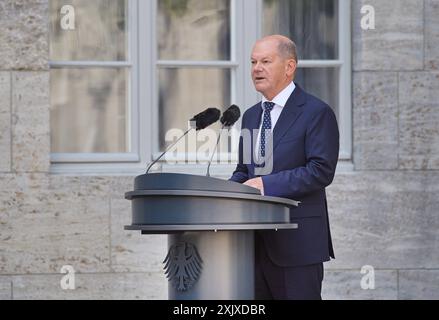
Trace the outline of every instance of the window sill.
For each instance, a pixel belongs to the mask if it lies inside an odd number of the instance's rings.
[[[105,163],[97,164],[88,163],[84,164],[55,163],[51,165],[50,172],[52,174],[75,175],[99,175],[103,176],[110,175],[120,175],[137,176],[145,173],[148,164]],[[158,162],[152,169],[151,172],[168,172],[189,174],[198,175],[206,175],[207,171],[207,163],[195,164],[166,164],[162,162]],[[231,176],[236,167],[236,164],[225,164],[224,165],[212,164],[210,170],[211,176],[215,177],[226,178]],[[352,160],[339,160],[336,171],[336,173],[349,172],[354,172],[354,167]]]

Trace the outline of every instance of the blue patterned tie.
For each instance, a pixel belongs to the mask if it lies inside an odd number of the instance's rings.
[[[265,158],[266,152],[266,143],[268,136],[266,136],[266,132],[271,131],[272,126],[271,121],[271,112],[273,109],[275,105],[275,103],[271,102],[265,102],[264,105],[264,112],[263,121],[261,129],[260,142],[260,153],[261,158]]]

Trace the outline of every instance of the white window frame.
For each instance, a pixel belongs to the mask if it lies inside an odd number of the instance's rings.
[[[50,69],[69,68],[81,69],[94,68],[126,68],[129,74],[128,79],[126,103],[127,103],[128,131],[128,140],[130,152],[124,153],[51,153],[50,157],[52,173],[70,173],[107,172],[116,171],[120,172],[120,168],[130,169],[136,166],[146,154],[142,149],[139,135],[141,128],[139,121],[141,111],[139,107],[139,69],[139,51],[138,28],[139,0],[128,0],[127,9],[127,61],[49,61]]]
[[[341,160],[340,167],[344,166],[351,171],[354,169],[352,161],[352,120],[352,58],[351,21],[352,19],[351,0],[339,0],[339,62],[341,63],[340,67],[339,88],[339,119],[340,141],[340,151],[339,160]]]
[[[157,1],[129,0],[128,32],[129,36],[129,62],[95,62],[91,61],[71,62],[50,61],[50,67],[110,67],[121,66],[131,68],[130,90],[129,96],[131,115],[131,153],[123,154],[51,154],[51,169],[52,173],[135,174],[144,172],[148,163],[159,155],[158,100],[157,68],[163,66],[186,67],[230,68],[232,74],[231,95],[231,103],[240,106],[243,112],[259,101],[261,97],[255,90],[250,77],[251,71],[250,57],[253,45],[262,35],[262,22],[263,0],[231,0],[231,61],[218,62],[157,60],[156,18]],[[352,170],[352,102],[351,31],[351,4],[349,0],[339,0],[339,60],[299,60],[299,68],[336,67],[340,69],[339,84],[339,100],[340,158],[338,170]],[[205,166],[196,163],[169,165],[161,160],[162,171],[168,171],[201,174],[205,174]],[[211,172],[215,175],[227,175],[235,168],[235,163],[227,165],[212,165]],[[231,157],[233,161],[237,161],[237,154],[224,154],[220,157]],[[181,155],[182,159],[195,159],[195,155]]]

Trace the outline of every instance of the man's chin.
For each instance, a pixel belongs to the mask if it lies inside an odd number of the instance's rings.
[[[264,92],[265,92],[267,88],[264,86],[260,84],[255,83],[254,85],[257,92],[262,93],[260,94],[264,94]]]

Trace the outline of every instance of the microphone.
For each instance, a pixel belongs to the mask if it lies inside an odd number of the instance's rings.
[[[196,115],[190,120],[191,126],[177,141],[173,143],[156,159],[147,167],[146,174],[147,174],[154,164],[158,162],[165,154],[193,129],[197,131],[204,129],[209,126],[218,121],[221,113],[219,109],[215,108],[209,108],[204,111]],[[195,129],[193,126],[193,122],[195,122]]]
[[[214,151],[208,164],[208,166],[206,176],[210,178],[210,169],[211,163],[216,152],[221,136],[221,131],[226,127],[229,129],[234,125],[239,118],[240,118],[241,114],[239,107],[235,105],[232,105],[224,112],[220,120],[222,127],[216,143]]]
[[[196,130],[197,131],[204,129],[219,120],[221,113],[220,109],[214,108],[209,108],[204,111],[196,115],[190,120],[192,123],[195,122]]]
[[[229,127],[233,126],[240,117],[241,115],[239,107],[235,105],[232,105],[224,112],[220,120],[220,121],[223,125],[223,127]]]

